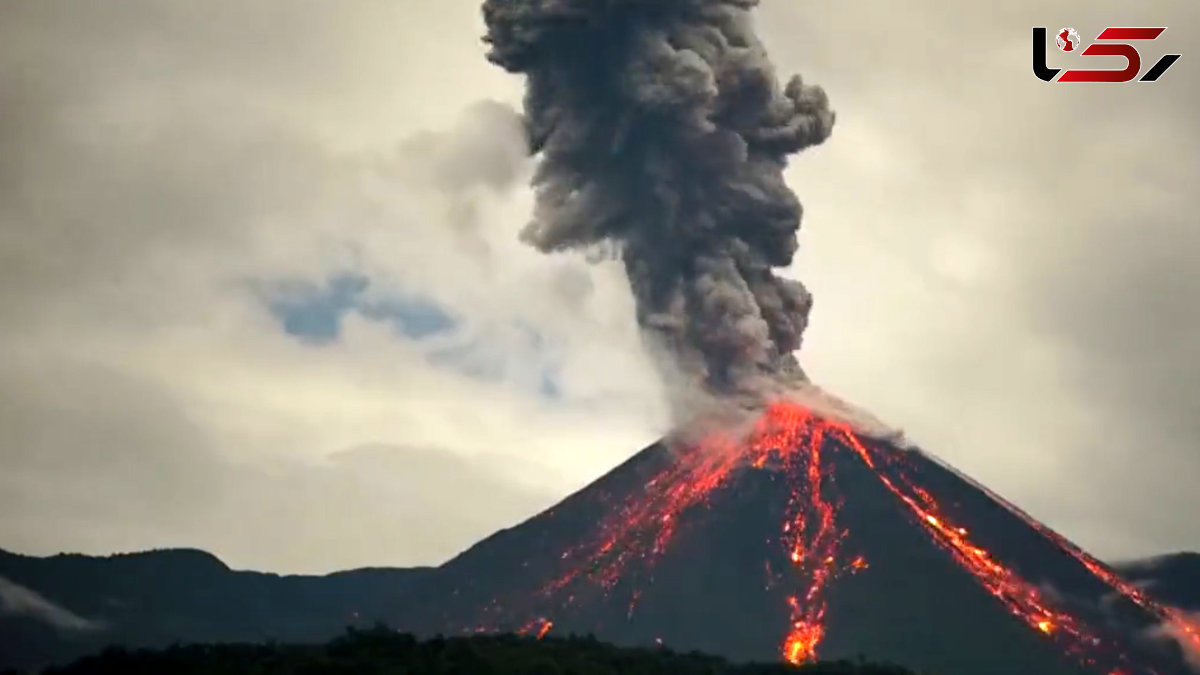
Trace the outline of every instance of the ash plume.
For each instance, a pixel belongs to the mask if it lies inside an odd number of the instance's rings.
[[[663,374],[670,384],[704,397],[758,403],[766,394],[803,385],[807,380],[792,353],[799,348],[813,299],[801,283],[778,276],[773,269],[789,266],[796,251],[802,206],[782,178],[788,156],[827,139],[835,119],[823,90],[794,77],[782,87],[749,18],[757,0],[485,0],[483,8],[491,61],[509,71],[526,75],[525,122],[531,152],[541,157],[533,182],[538,197],[533,218],[521,238],[542,252],[610,250],[622,260],[636,303],[638,321],[650,346],[669,355]]]

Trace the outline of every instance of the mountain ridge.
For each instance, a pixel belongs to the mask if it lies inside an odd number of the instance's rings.
[[[170,549],[105,556],[61,554],[42,557],[0,551],[0,591],[0,667],[31,669],[57,664],[101,650],[111,644],[153,648],[181,642],[318,641],[330,639],[349,626],[362,626],[383,619],[403,602],[408,589],[432,572],[432,568],[366,568],[321,575],[285,575],[232,569],[214,555],[195,549]]]

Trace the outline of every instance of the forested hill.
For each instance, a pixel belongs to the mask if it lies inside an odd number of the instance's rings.
[[[721,658],[694,653],[680,654],[665,647],[646,649],[619,648],[588,637],[546,638],[542,640],[509,635],[436,638],[424,641],[380,627],[368,630],[350,630],[347,634],[324,645],[208,645],[178,646],[159,651],[110,649],[104,653],[44,672],[48,675],[480,675],[914,675],[903,668],[863,664],[831,663],[795,667],[783,664],[735,665]]]

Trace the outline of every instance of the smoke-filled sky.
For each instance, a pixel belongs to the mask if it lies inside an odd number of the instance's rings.
[[[356,566],[435,563],[554,502],[656,438],[669,424],[661,385],[636,333],[633,302],[619,265],[539,253],[517,239],[534,205],[519,127],[504,105],[520,106],[522,81],[485,61],[483,18],[475,1],[373,0],[334,4],[285,0],[94,4],[46,0],[0,3],[0,548],[42,554],[66,550],[96,553],[170,546],[205,547],[236,567],[308,572]],[[1048,9],[1031,0],[1004,4],[763,1],[758,24],[782,78],[796,72],[826,90],[838,120],[829,140],[798,155],[784,176],[805,206],[799,251],[788,275],[803,280],[815,299],[800,361],[811,379],[866,408],[1102,557],[1118,558],[1200,547],[1200,271],[1200,192],[1200,93],[1191,55],[1200,55],[1200,6],[1190,2],[1070,2]],[[1086,40],[1107,25],[1167,25],[1170,30],[1143,54],[1184,54],[1157,84],[1068,86],[1042,83],[1030,73],[1030,27],[1076,27]]]

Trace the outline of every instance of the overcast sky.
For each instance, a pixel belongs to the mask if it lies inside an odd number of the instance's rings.
[[[519,105],[522,83],[484,61],[479,11],[473,0],[19,2],[0,0],[0,548],[39,554],[192,546],[210,550],[235,567],[311,573],[364,565],[436,564],[479,538],[543,509],[654,440],[668,424],[660,390],[637,341],[628,291],[614,266],[536,254],[515,240],[530,211],[526,164],[507,105]],[[839,117],[829,142],[798,157],[787,175],[807,209],[794,274],[817,298],[801,362],[818,383],[866,408],[1100,556],[1120,558],[1200,547],[1200,253],[1200,117],[1200,3],[1016,2],[986,9],[979,3],[811,2],[764,0],[758,22],[779,69],[825,86]],[[1158,84],[1046,85],[1030,70],[1030,27],[1076,27],[1086,41],[1107,25],[1166,25],[1170,30],[1142,52],[1147,63],[1166,51],[1184,55]],[[1082,64],[1051,47],[1052,65]]]

